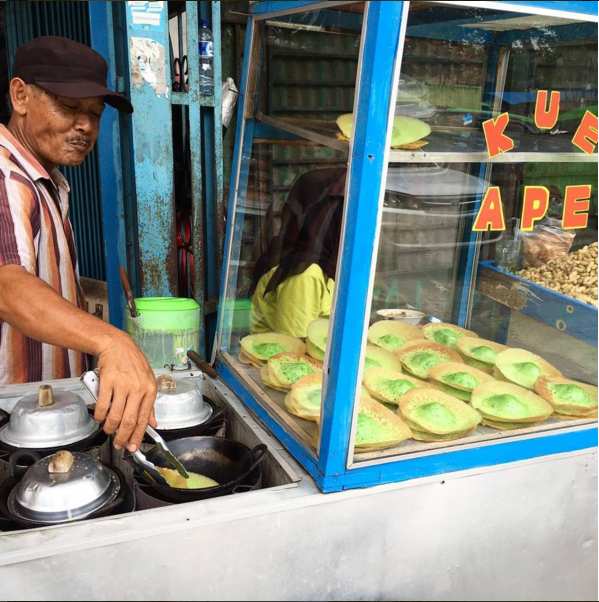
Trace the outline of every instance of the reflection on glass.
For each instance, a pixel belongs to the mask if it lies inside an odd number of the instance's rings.
[[[585,111],[597,112],[596,24],[423,2],[411,2],[396,99],[377,108],[391,111],[393,127],[378,237],[363,371],[358,376],[359,404],[352,435],[356,462],[553,429],[592,419],[596,411],[597,353],[593,332],[597,330],[597,157],[585,155],[571,140]],[[257,75],[245,109],[247,131],[254,134],[244,150],[233,220],[233,235],[219,343],[224,357],[275,416],[309,447],[316,450],[323,393],[323,377],[338,256],[350,142],[355,121],[354,106],[364,2],[260,22],[256,30],[260,48],[249,71]],[[569,232],[562,227],[567,186],[592,183],[588,227]],[[506,231],[476,233],[472,228],[488,188],[500,187]],[[489,161],[482,124],[506,111],[511,116],[505,130],[515,147]],[[544,186],[549,192],[547,211],[530,232],[521,227],[524,191],[529,186]],[[560,109],[554,126],[543,129],[534,120],[537,91],[560,91]]]
[[[226,309],[221,327],[220,350],[277,418],[289,426],[306,445],[316,450],[323,389],[322,377],[339,251],[347,170],[347,142],[338,138],[337,118],[353,110],[364,3],[355,3],[322,10],[269,19],[256,25],[255,39],[261,39],[260,66],[253,65],[259,76],[250,102],[256,119],[247,123],[253,125],[252,155],[243,161],[234,216],[234,242],[228,266]],[[311,138],[300,135],[310,131]]]
[[[486,147],[482,129],[482,122],[508,111],[510,119],[505,132],[515,141],[512,153],[534,152],[571,154],[581,152],[572,143],[572,137],[587,109],[597,115],[597,79],[596,24],[575,22],[533,15],[515,16],[505,12],[471,8],[467,9],[429,6],[416,2],[411,5],[394,115],[414,118],[429,124],[431,132],[420,139],[420,152],[441,160],[457,160],[456,153],[486,153]],[[535,106],[538,90],[560,91],[560,109],[556,124],[548,130],[535,125]],[[418,161],[404,153],[401,160]],[[500,160],[511,161],[507,155]]]
[[[278,233],[271,240],[266,250],[256,261],[250,293],[252,297],[252,308],[250,320],[250,333],[278,332],[301,338],[306,338],[308,326],[313,320],[330,317],[334,280],[336,271],[343,210],[343,199],[346,171],[345,167],[307,171],[293,185],[281,213],[281,226]]]
[[[368,398],[374,399],[412,432],[407,440],[393,446],[355,447],[354,461],[363,461],[564,427],[597,417],[597,348],[593,333],[597,331],[597,163],[572,145],[572,138],[585,111],[597,112],[597,25],[477,9],[464,9],[411,3],[396,101],[392,108],[395,122],[381,217],[364,366],[359,382],[363,387],[355,428],[355,441],[361,439]],[[588,227],[575,230],[562,228],[566,187],[592,183]],[[514,148],[497,162],[489,164],[482,123],[504,112],[510,112],[506,134],[514,139]],[[506,231],[472,232],[485,192],[493,185],[500,188]],[[530,232],[521,228],[524,191],[534,185],[548,189],[547,211]],[[537,90],[560,91],[562,100],[555,126],[544,130],[534,122]]]
[[[338,258],[344,202],[346,159],[340,152],[317,146],[305,147],[261,141],[254,144],[247,193],[239,199],[235,217],[240,231],[239,260],[230,262],[229,289],[235,296],[227,298],[229,339],[221,339],[221,349],[253,385],[263,391],[265,401],[312,447],[316,447],[322,395],[322,375]],[[289,155],[303,158],[293,168],[286,163]],[[332,166],[318,169],[319,158]],[[278,157],[285,157],[285,161],[278,162]]]

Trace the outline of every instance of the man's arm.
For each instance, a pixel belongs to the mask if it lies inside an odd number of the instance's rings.
[[[119,428],[115,440],[115,448],[120,449],[127,445],[131,452],[139,448],[149,421],[155,426],[152,410],[156,394],[155,377],[144,355],[128,335],[82,310],[63,298],[52,288],[39,278],[31,274],[21,266],[7,265],[0,267],[0,319],[30,338],[53,345],[98,356],[98,368],[101,375],[100,390],[95,412],[95,419],[102,423],[105,419],[104,432],[112,434]]]

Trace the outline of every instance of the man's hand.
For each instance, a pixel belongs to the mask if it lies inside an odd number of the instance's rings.
[[[30,338],[53,345],[94,355],[99,358],[100,388],[95,414],[96,420],[103,421],[108,416],[104,429],[109,435],[118,430],[114,445],[122,449],[126,444],[132,452],[138,449],[148,423],[156,425],[153,415],[153,406],[156,394],[156,384],[154,375],[144,355],[128,335],[68,302],[42,280],[16,265],[0,266],[0,318]]]
[[[100,388],[94,416],[98,422],[105,422],[104,431],[110,435],[116,433],[113,446],[118,450],[126,446],[131,453],[139,449],[147,426],[157,427],[153,412],[153,406],[156,396],[156,383],[154,375],[144,355],[128,335],[122,333],[118,336],[110,338],[105,347],[98,355],[98,369],[100,376]]]

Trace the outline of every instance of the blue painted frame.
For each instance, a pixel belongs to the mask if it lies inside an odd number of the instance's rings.
[[[119,265],[127,266],[124,195],[121,160],[121,143],[118,111],[109,108],[103,115],[97,146],[100,166],[100,179],[106,260],[106,272],[110,323],[119,328],[123,328],[123,309],[126,303],[119,277]],[[91,45],[104,57],[108,65],[108,87],[117,90],[117,84],[113,13],[112,2],[89,2]]]
[[[168,13],[167,4],[163,5],[160,15],[160,26],[153,26],[142,29],[133,18],[133,12],[138,7],[132,7],[131,3],[126,3],[127,40],[128,46],[135,37],[148,40],[164,53],[164,89],[158,83],[155,90],[140,74],[129,74],[137,80],[131,84],[131,99],[136,108],[132,116],[132,135],[139,230],[138,234],[141,272],[140,277],[142,296],[175,296],[177,292],[177,252],[174,243],[175,231],[172,131],[172,117],[170,95],[171,70],[169,46]],[[126,49],[130,66],[136,57],[131,58],[131,46]],[[144,69],[150,69],[149,59]]]
[[[392,77],[401,23],[401,2],[371,2],[365,18],[361,64],[369,67],[360,70],[357,109],[360,118],[356,120],[351,150],[351,160],[346,198],[345,223],[331,328],[331,343],[327,359],[328,384],[325,392],[318,458],[257,400],[240,377],[222,358],[218,357],[217,370],[225,382],[300,462],[324,492],[364,487],[463,470],[527,460],[550,455],[577,451],[596,447],[598,432],[595,424],[519,437],[508,437],[471,446],[455,447],[412,457],[391,457],[376,463],[357,463],[347,467],[351,428],[355,421],[355,402],[358,376],[362,361],[354,351],[362,348],[365,330],[356,327],[356,316],[361,316],[365,322],[375,240],[379,216],[379,205],[372,202],[371,190],[381,190],[385,151],[388,134],[388,105],[391,94]],[[228,214],[232,218],[236,195],[244,191],[253,135],[271,133],[271,127],[256,123],[252,116],[239,110],[237,132],[244,130],[243,141],[236,140],[233,172],[239,180],[231,189]],[[224,262],[219,313],[219,341],[227,341],[231,333],[232,311],[228,301],[234,298],[235,269]],[[269,11],[295,9],[300,5],[310,7],[318,2],[264,2],[254,6],[254,13],[262,20],[270,16]],[[237,257],[241,233],[238,219],[228,219],[226,258]],[[241,94],[244,100],[251,41],[247,35]],[[253,31],[254,18],[250,17],[247,31]],[[557,3],[518,3],[520,4],[565,4]]]
[[[372,191],[381,191],[382,174],[386,172],[385,164],[389,111],[394,69],[398,49],[403,2],[372,2],[366,12],[362,36],[363,44],[358,88],[357,113],[361,118],[355,121],[347,185],[342,246],[340,250],[341,261],[336,280],[334,311],[331,322],[332,333],[327,384],[323,402],[320,437],[319,466],[323,475],[342,474],[346,467],[354,409],[354,403],[335,403],[335,399],[356,400],[357,379],[364,361],[354,351],[363,348],[365,329],[357,327],[360,323],[359,317],[366,315],[370,281],[370,260],[375,252],[375,243],[379,217],[379,202],[373,202]]]

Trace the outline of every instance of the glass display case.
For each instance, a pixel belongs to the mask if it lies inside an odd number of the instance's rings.
[[[593,447],[597,436],[597,10],[582,2],[261,2],[253,7],[246,43],[217,342],[219,370],[225,381],[303,464],[325,492]]]

